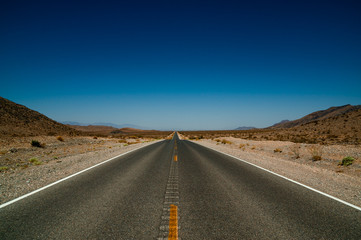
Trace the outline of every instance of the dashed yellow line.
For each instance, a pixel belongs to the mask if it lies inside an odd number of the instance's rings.
[[[169,227],[169,231],[168,240],[178,240],[178,221],[177,206],[172,204],[171,206],[170,204],[170,212]]]
[[[174,155],[174,161],[177,161],[177,155]]]

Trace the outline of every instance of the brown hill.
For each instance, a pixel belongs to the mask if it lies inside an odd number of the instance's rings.
[[[361,109],[361,105],[355,105],[357,106],[349,105],[343,105],[345,106],[336,107],[332,107],[326,110],[317,111],[307,115],[299,119],[291,121],[283,121],[272,126],[269,128],[274,128],[278,129],[283,128],[290,128],[306,124],[311,122],[318,121],[338,116]]]
[[[312,121],[305,124],[294,127],[285,131],[293,135],[298,135],[304,138],[308,139],[312,139],[316,142],[322,142],[333,143],[340,142],[344,143],[361,144],[361,108],[350,111],[330,117],[324,119]]]
[[[79,132],[75,130],[53,120],[40,113],[30,109],[22,105],[13,102],[4,98],[0,97],[0,136],[4,137],[9,136],[27,136],[50,135],[78,135]]]

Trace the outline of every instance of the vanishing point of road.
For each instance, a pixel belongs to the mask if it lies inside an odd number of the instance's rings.
[[[0,239],[197,239],[361,239],[361,211],[268,172],[231,157],[185,140],[180,140],[176,133],[172,140],[160,141],[121,156],[6,206],[0,208]]]

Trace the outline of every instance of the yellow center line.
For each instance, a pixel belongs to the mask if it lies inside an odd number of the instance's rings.
[[[178,221],[177,210],[177,206],[172,204],[171,206],[170,204],[170,212],[169,227],[169,231],[168,240],[178,240]]]
[[[177,155],[174,155],[174,161],[177,161]]]

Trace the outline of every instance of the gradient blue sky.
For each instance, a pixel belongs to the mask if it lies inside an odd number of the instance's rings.
[[[13,1],[1,2],[0,11],[0,96],[4,97],[38,111],[58,121],[129,123],[156,129],[231,129],[241,126],[266,127],[284,119],[296,119],[314,111],[347,104],[361,104],[361,1],[307,1],[76,1]]]

